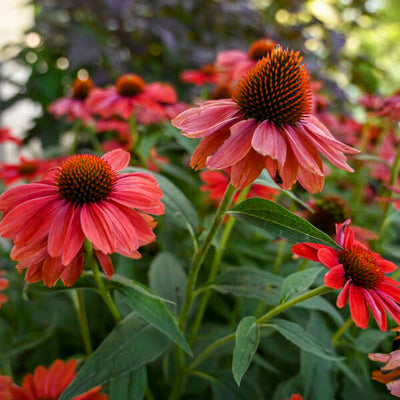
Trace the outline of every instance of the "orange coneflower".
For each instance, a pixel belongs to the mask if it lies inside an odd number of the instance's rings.
[[[47,369],[43,366],[37,367],[33,374],[29,374],[24,377],[21,387],[13,383],[11,377],[0,375],[0,399],[9,400],[58,400],[61,394],[72,381],[76,375],[75,371],[77,366],[76,360],[72,359],[67,362],[58,359]],[[100,392],[102,386],[98,386],[74,398],[74,400],[108,400],[108,396]]]
[[[274,50],[274,48],[277,43],[270,39],[265,38],[254,41],[247,52],[239,50],[227,50],[218,53],[215,66],[220,75],[220,80],[223,82],[235,83],[243,77],[249,70],[255,66],[257,62]]]
[[[4,211],[0,227],[0,234],[4,237],[14,240],[14,247],[11,253],[11,258],[19,262],[17,269],[28,269],[25,278],[28,282],[44,281],[46,286],[53,286],[60,277],[66,285],[73,285],[83,270],[83,244],[86,237],[93,245],[95,253],[105,273],[109,278],[113,273],[113,266],[109,254],[115,252],[131,258],[140,258],[138,248],[155,240],[155,236],[152,230],[154,220],[147,213],[158,215],[163,214],[164,206],[160,201],[162,193],[154,177],[146,173],[117,174],[129,164],[130,154],[120,149],[107,153],[102,157],[85,154],[69,157],[60,167],[52,169],[39,181],[31,184],[18,186],[10,189],[0,196],[0,211]]]
[[[327,246],[314,243],[302,243],[292,246],[293,253],[299,256],[322,264],[330,270],[325,275],[325,285],[335,289],[343,288],[337,299],[337,307],[343,308],[349,299],[351,316],[357,326],[366,329],[369,319],[368,306],[382,331],[387,330],[387,323],[385,310],[391,315],[396,322],[400,324],[400,306],[396,303],[400,303],[400,283],[385,275],[397,269],[396,265],[384,259],[378,254],[371,251],[364,245],[354,239],[354,233],[350,226],[350,220],[336,226],[336,242],[344,249],[338,250]]]
[[[108,118],[114,114],[126,119],[134,115],[139,122],[145,124],[157,123],[168,118],[164,105],[175,104],[177,100],[176,92],[170,84],[157,82],[146,84],[142,78],[136,74],[130,73],[121,76],[117,81],[114,87],[103,89],[97,88],[92,91],[86,103],[90,109],[104,118]]]
[[[324,174],[319,151],[337,167],[349,171],[353,171],[345,161],[344,153],[354,154],[358,151],[336,140],[325,127],[311,114],[311,93],[309,77],[299,52],[290,51],[277,48],[259,61],[239,83],[231,99],[208,101],[195,108],[184,111],[171,122],[189,137],[203,139],[192,155],[191,166],[198,169],[206,166],[211,169],[221,169],[232,167],[232,183],[236,189],[243,189],[254,181],[265,166],[273,179],[285,189],[290,189],[297,179],[305,189],[312,193],[322,190],[324,179]]]
[[[67,116],[67,120],[70,122],[76,119],[80,119],[86,123],[92,122],[92,117],[90,112],[86,105],[85,101],[91,91],[95,86],[94,82],[90,78],[86,79],[82,79],[76,78],[72,85],[72,95],[69,97],[60,98],[49,105],[48,111],[58,117],[65,115]]]

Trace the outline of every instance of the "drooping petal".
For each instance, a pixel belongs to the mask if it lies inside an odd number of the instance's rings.
[[[330,271],[325,274],[324,281],[325,286],[326,286],[330,287],[334,289],[341,289],[346,280],[345,277],[345,273],[344,269],[342,265],[338,265],[329,270]]]
[[[129,165],[130,158],[130,154],[127,152],[121,149],[118,149],[108,152],[102,156],[102,159],[108,163],[113,171],[116,172],[122,171],[124,169]]]
[[[62,254],[62,263],[65,265],[69,265],[82,247],[85,237],[85,235],[81,227],[81,211],[82,207],[78,206],[74,211],[74,215],[73,216],[67,232],[65,236],[65,241]]]
[[[84,265],[84,252],[82,251],[76,256],[75,256],[73,260],[70,264],[65,267],[64,271],[61,276],[61,278],[65,286],[73,286],[78,279],[81,275],[83,271]]]
[[[335,251],[331,248],[324,246],[318,250],[317,256],[319,261],[325,266],[330,269],[335,267],[339,265],[338,257]]]
[[[240,190],[244,189],[255,181],[258,177],[262,171],[264,167],[264,157],[259,154],[252,149],[251,148],[247,155],[238,162],[232,166],[231,175],[232,185],[236,188]]]
[[[367,328],[369,318],[369,314],[368,310],[363,294],[362,289],[356,285],[352,284],[349,289],[349,296],[350,310],[352,318],[356,325],[357,326],[363,329]]]
[[[312,261],[319,262],[318,253],[319,250],[323,248],[327,248],[328,247],[320,244],[305,242],[304,243],[300,243],[292,246],[292,252],[300,257],[308,259]]]
[[[387,327],[387,323],[386,316],[385,312],[382,306],[376,301],[372,295],[369,290],[362,288],[362,292],[365,299],[381,331],[386,331]]]
[[[95,254],[107,278],[110,279],[114,273],[114,269],[112,261],[109,255],[102,252],[96,249],[94,249]]]
[[[261,123],[257,125],[252,138],[251,144],[254,150],[264,156],[270,156],[272,159],[277,160],[280,165],[284,165],[286,158],[286,142],[277,128],[274,123],[266,120]]]
[[[44,260],[42,268],[43,278],[44,284],[49,287],[53,287],[63,272],[65,267],[62,264],[60,258],[53,258],[49,256]]]
[[[220,169],[228,167],[235,164],[247,155],[251,147],[251,141],[254,130],[257,125],[256,121],[252,119],[241,121],[231,127],[231,135],[222,145],[215,154],[210,157],[207,161],[207,167],[211,169]]]
[[[343,288],[340,293],[337,299],[336,303],[337,307],[342,308],[345,306],[349,298],[349,289],[352,284],[352,280],[348,280]]]

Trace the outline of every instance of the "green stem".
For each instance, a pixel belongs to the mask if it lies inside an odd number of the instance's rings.
[[[94,255],[93,248],[91,244],[88,240],[85,240],[84,247],[85,245],[85,250],[88,262],[93,272],[93,275],[101,295],[103,299],[108,307],[113,317],[115,322],[118,323],[121,319],[120,315],[115,305],[109,292],[105,286],[100,273],[97,262]]]
[[[79,137],[82,125],[82,123],[80,119],[76,119],[74,122],[72,129],[73,129],[74,135],[72,146],[70,150],[70,155],[73,155],[77,153],[78,146],[79,142]]]
[[[216,213],[209,231],[198,251],[194,255],[189,273],[185,296],[179,321],[180,328],[184,331],[190,309],[192,303],[194,290],[201,265],[211,244],[213,239],[217,232],[222,222],[224,216],[231,202],[236,190],[230,183],[225,192],[224,196]]]
[[[274,265],[273,269],[273,273],[276,274],[278,274],[283,260],[284,252],[286,241],[283,239],[279,239],[278,248],[278,249]]]
[[[398,176],[399,172],[400,160],[400,146],[398,146],[396,156],[393,164],[391,170],[390,184],[391,186],[395,186]],[[391,203],[387,202],[384,207],[384,211],[378,230],[378,243],[380,243],[385,227],[386,222],[390,209],[390,207]],[[392,191],[390,191],[388,197],[391,198],[392,196]]]
[[[85,309],[83,294],[82,290],[78,289],[73,291],[75,295],[75,299],[77,307],[77,311],[78,319],[84,344],[87,355],[90,356],[93,352],[88,325],[87,317]]]
[[[328,293],[334,289],[325,286],[321,286],[303,294],[285,303],[279,305],[256,320],[257,324],[262,324],[284,311],[303,301],[307,300],[313,297]],[[213,350],[235,338],[235,333],[231,334],[219,339],[210,345],[201,353],[196,357],[188,367],[188,371],[192,370],[198,366]]]
[[[93,148],[96,153],[102,153],[102,152],[99,140],[98,139],[97,134],[94,128],[90,127],[87,127],[87,130],[91,144]]]
[[[134,114],[133,113],[129,119],[129,125],[131,134],[133,141],[133,150],[138,159],[140,163],[144,168],[148,168],[147,161],[143,155],[142,150],[141,152],[140,141],[141,137],[139,135],[137,129],[136,118]]]
[[[332,344],[335,345],[343,334],[348,330],[351,325],[352,325],[353,321],[351,317],[349,317],[344,323],[335,333],[332,338]]]
[[[229,237],[236,221],[233,217],[229,217],[227,222],[222,233],[218,249],[216,250],[211,266],[208,277],[207,282],[210,283],[214,280],[218,272],[218,268],[224,254]],[[193,325],[191,334],[189,338],[189,343],[193,344],[205,313],[211,293],[211,287],[207,287],[205,292],[201,300],[200,306],[198,311]],[[250,186],[241,192],[236,202],[237,204],[245,199],[250,189]]]

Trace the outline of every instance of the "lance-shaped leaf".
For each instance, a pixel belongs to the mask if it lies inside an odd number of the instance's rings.
[[[282,206],[274,202],[260,198],[252,198],[242,202],[231,209],[228,213],[238,220],[249,223],[267,231],[278,237],[283,237],[298,242],[311,242],[323,244],[333,247],[338,247],[338,245],[333,239],[323,232],[316,228],[306,220],[292,213]]]
[[[171,341],[160,331],[141,319],[137,313],[132,313],[119,323],[84,364],[73,381],[66,389],[61,396],[59,400],[71,400],[81,394],[86,392],[96,386],[101,385],[123,374],[136,370],[147,363],[152,361],[161,355],[167,348]]]
[[[233,354],[232,371],[235,380],[238,386],[240,386],[241,379],[247,370],[258,347],[260,338],[259,330],[259,326],[256,322],[256,318],[253,316],[243,318],[240,322],[236,330],[235,339],[235,346]]]

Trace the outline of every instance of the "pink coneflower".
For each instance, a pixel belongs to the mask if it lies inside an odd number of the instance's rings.
[[[4,163],[0,163],[0,178],[6,186],[8,186],[20,180],[24,180],[30,182],[36,179],[41,177],[48,169],[60,162],[60,159],[50,159],[46,160],[42,159],[33,159],[29,160],[21,156],[19,163],[15,164]]]
[[[368,356],[370,360],[380,362],[386,364],[378,370],[372,371],[372,379],[382,383],[385,383],[387,387],[391,394],[397,397],[400,397],[400,350],[396,350],[391,352],[390,354],[378,353],[370,353]]]
[[[383,259],[380,255],[371,251],[364,245],[354,239],[354,231],[349,227],[350,219],[342,224],[337,224],[336,235],[336,241],[344,250],[339,250],[323,245],[312,243],[303,243],[292,246],[293,253],[299,256],[316,262],[320,262],[330,270],[325,276],[325,285],[335,289],[343,289],[337,299],[337,307],[343,308],[349,299],[351,316],[357,326],[366,329],[369,318],[368,306],[382,331],[387,330],[387,323],[385,310],[391,315],[396,322],[400,323],[400,306],[396,303],[400,302],[400,283],[384,275],[398,268],[391,262]]]
[[[0,127],[0,143],[9,142],[13,142],[19,146],[22,146],[23,143],[21,139],[18,138],[13,136],[8,128],[4,127]]]
[[[73,380],[76,375],[75,371],[77,366],[76,360],[72,359],[66,362],[58,359],[47,369],[43,366],[37,367],[33,374],[29,374],[24,377],[21,387],[13,383],[11,377],[0,375],[0,399],[9,400],[58,400],[62,393]],[[74,400],[108,400],[108,396],[100,392],[102,386],[97,386],[89,391],[74,398]]]
[[[2,304],[8,301],[8,299],[1,291],[7,289],[9,286],[9,282],[4,276],[6,273],[6,271],[0,270],[0,307],[1,309]]]
[[[135,114],[137,121],[143,124],[157,123],[168,118],[163,105],[170,104],[175,104],[177,100],[176,92],[170,84],[156,82],[148,84],[139,76],[135,74],[125,74],[118,79],[115,86],[110,88],[105,89],[95,88],[90,94],[87,103],[90,109],[104,118],[108,118],[114,114],[126,119]]]
[[[230,50],[219,52],[216,60],[215,67],[221,76],[220,80],[223,82],[235,83],[239,80],[251,69],[255,66],[257,62],[268,55],[273,50],[277,43],[269,39],[261,39],[252,43],[247,53],[240,50]]]
[[[257,64],[239,83],[231,99],[208,101],[197,107],[185,111],[171,122],[189,137],[203,139],[192,155],[191,166],[198,169],[206,166],[211,169],[220,169],[232,167],[232,183],[236,189],[243,189],[254,181],[265,166],[273,179],[285,189],[290,189],[297,179],[305,189],[312,193],[322,190],[324,179],[324,173],[319,151],[336,166],[347,171],[353,171],[345,161],[344,153],[356,154],[358,151],[336,140],[318,120],[311,115],[311,94],[309,77],[299,53],[278,48],[260,60]]]
[[[83,267],[83,245],[85,237],[92,243],[97,257],[105,273],[109,278],[114,272],[109,254],[116,252],[131,258],[140,258],[138,248],[155,240],[152,225],[153,220],[147,213],[158,215],[163,214],[164,206],[160,201],[162,193],[154,177],[145,173],[117,174],[129,164],[130,154],[122,150],[116,150],[105,154],[102,158],[93,155],[83,154],[70,157],[59,167],[51,170],[38,182],[9,189],[0,198],[0,211],[4,211],[0,229],[2,236],[13,240],[15,244],[10,257],[19,262],[17,269],[28,269],[25,278],[29,283],[43,280],[47,286],[53,286],[60,277],[66,285],[72,285],[78,279]]]
[[[205,184],[200,187],[200,190],[206,192],[210,192],[210,198],[218,204],[220,203],[229,184],[230,178],[230,170],[229,168],[222,171],[212,171],[208,170],[200,172],[200,177]],[[268,199],[273,199],[279,192],[278,190],[263,185],[257,184],[253,184],[250,189],[246,197],[247,198],[256,197],[260,197]],[[233,200],[236,201],[240,194],[238,191],[234,196]]]
[[[183,71],[181,75],[181,79],[183,82],[190,83],[200,86],[211,83],[212,84],[217,83],[218,79],[218,74],[216,69],[214,65],[210,64],[205,64],[200,69],[196,70],[189,70]]]
[[[85,101],[91,91],[95,86],[94,82],[90,78],[83,80],[76,78],[72,85],[72,95],[69,97],[60,98],[49,105],[48,111],[57,117],[60,117],[66,115],[69,122],[79,119],[86,123],[92,123],[92,117],[90,112],[86,105]]]

